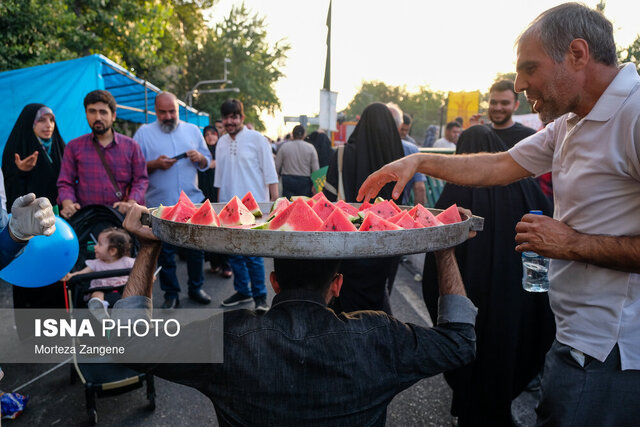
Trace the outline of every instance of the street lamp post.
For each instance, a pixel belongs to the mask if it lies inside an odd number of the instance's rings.
[[[208,80],[204,80],[197,82],[195,86],[186,94],[186,98],[190,107],[192,106],[193,97],[205,93],[213,93],[234,92],[238,93],[240,92],[239,88],[229,88],[209,89],[201,90],[197,89],[202,85],[209,84],[231,84],[232,80],[228,80],[228,73],[227,64],[232,61],[228,58],[224,58],[224,79]]]

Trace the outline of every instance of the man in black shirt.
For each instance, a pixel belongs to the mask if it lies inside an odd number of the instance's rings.
[[[535,130],[514,121],[512,117],[513,113],[518,109],[519,103],[517,94],[514,90],[514,82],[510,80],[500,80],[492,85],[490,89],[488,117],[491,122],[488,126],[499,136],[509,149],[522,139],[536,133]],[[470,124],[482,124],[479,114],[470,118]]]

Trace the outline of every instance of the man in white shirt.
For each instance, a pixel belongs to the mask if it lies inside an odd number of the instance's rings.
[[[434,142],[433,148],[450,148],[455,149],[459,137],[462,130],[461,125],[457,121],[453,121],[446,124],[444,137],[439,139]]]
[[[221,137],[217,144],[216,153],[216,166],[214,186],[219,188],[219,202],[227,202],[235,196],[241,198],[250,190],[257,202],[275,201],[278,196],[278,180],[270,144],[259,132],[249,129],[243,124],[244,118],[243,104],[237,99],[228,99],[221,105],[221,115],[226,134]],[[267,293],[265,283],[264,263],[262,258],[246,256],[228,256],[233,272],[235,293],[222,302],[222,306],[233,306],[253,300],[257,311],[267,311],[269,307],[266,300]]]
[[[448,156],[438,155],[415,155],[387,165],[370,176],[361,188],[359,199],[369,198],[387,182],[397,181],[393,196],[399,196],[404,185],[417,170],[463,186],[504,185],[522,178],[553,171],[555,203],[554,218],[526,214],[516,228],[517,251],[532,251],[551,259],[549,300],[556,319],[556,341],[547,355],[542,382],[542,399],[538,407],[538,425],[636,425],[640,416],[638,397],[640,393],[640,80],[634,64],[618,65],[612,25],[601,13],[576,3],[567,3],[548,10],[539,16],[519,38],[515,90],[524,92],[543,122],[554,122],[504,153]]]
[[[172,93],[164,92],[157,95],[155,101],[155,111],[158,118],[155,122],[141,126],[133,137],[139,144],[146,160],[149,177],[149,185],[146,195],[147,205],[153,207],[161,205],[175,205],[182,190],[195,203],[203,202],[204,196],[197,184],[197,172],[207,170],[212,158],[200,131],[197,126],[179,120],[177,98]],[[175,253],[177,247],[163,242],[159,263],[162,268],[159,274],[161,289],[166,292],[163,308],[174,308],[179,306],[179,297],[180,287],[176,272]],[[211,303],[211,298],[202,288],[204,281],[204,251],[189,249],[182,249],[187,261],[188,283],[188,297],[201,304]]]

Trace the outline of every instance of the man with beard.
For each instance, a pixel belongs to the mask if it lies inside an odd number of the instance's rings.
[[[148,186],[148,179],[145,161],[139,146],[133,139],[115,132],[112,127],[116,117],[116,101],[108,91],[96,90],[87,94],[84,100],[84,104],[87,120],[92,132],[74,139],[67,144],[57,182],[58,190],[58,202],[61,207],[61,215],[65,218],[69,218],[82,207],[93,204],[111,206],[125,214],[133,202],[144,204],[146,191]]]
[[[221,106],[221,117],[227,133],[220,138],[216,150],[216,168],[214,182],[215,187],[219,188],[219,202],[227,202],[235,196],[242,197],[250,191],[257,202],[275,201],[278,196],[278,179],[270,145],[264,136],[244,125],[244,114],[243,105],[238,99],[228,99]],[[265,283],[264,261],[261,257],[243,256],[228,256],[233,271],[235,293],[222,302],[222,306],[232,306],[253,301],[257,311],[267,311],[269,307],[266,300],[267,294]]]
[[[208,169],[212,158],[201,132],[196,125],[178,120],[179,109],[177,99],[172,93],[164,92],[157,95],[155,101],[155,111],[157,118],[155,122],[141,126],[133,137],[140,144],[146,163],[149,174],[149,186],[146,196],[148,206],[175,205],[182,190],[195,204],[204,201],[204,195],[198,187],[197,172],[202,172]],[[175,257],[176,247],[163,242],[159,262],[162,269],[159,274],[161,289],[166,293],[162,308],[174,308],[179,306],[180,285],[177,277]],[[188,277],[188,297],[201,304],[211,303],[211,298],[202,288],[204,281],[204,252],[199,250],[183,249],[183,253],[186,258]]]
[[[518,109],[519,105],[518,96],[514,89],[514,82],[510,80],[501,80],[494,83],[490,88],[488,116],[491,122],[488,126],[509,148],[513,147],[519,141],[535,133],[535,130],[514,121],[512,117],[514,112]],[[471,124],[482,124],[478,114],[469,119]]]
[[[547,127],[517,144],[507,152],[449,156],[418,154],[388,164],[370,176],[362,185],[358,199],[371,199],[387,182],[398,181],[392,193],[398,198],[407,181],[418,171],[464,186],[486,186],[505,185],[523,178],[553,172],[555,208],[554,217],[525,214],[515,228],[516,251],[532,251],[551,259],[549,270],[549,300],[556,322],[556,340],[547,354],[542,381],[542,399],[537,409],[539,425],[637,425],[640,412],[640,240],[640,80],[634,64],[618,65],[612,25],[600,12],[576,3],[566,3],[548,10],[535,19],[518,39],[515,91],[525,91],[529,101]]]

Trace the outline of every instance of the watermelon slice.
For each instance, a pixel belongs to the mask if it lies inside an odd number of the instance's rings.
[[[318,231],[323,222],[307,203],[305,199],[297,198],[292,204],[282,211],[268,223],[267,228],[271,230],[300,231]]]
[[[400,210],[396,211],[397,206],[393,205],[388,201],[383,201],[375,204],[369,208],[364,210],[360,210],[360,215],[366,214],[367,212],[371,212],[384,219],[388,219],[397,214]]]
[[[261,217],[263,214],[258,204],[250,191],[241,199],[241,201],[250,212],[256,217]]]
[[[423,225],[425,227],[429,227],[434,226],[443,225],[441,221],[436,218],[431,212],[422,205],[418,204],[408,211],[409,215],[416,221]]]
[[[242,203],[240,199],[235,195],[223,208],[220,212],[218,216],[221,225],[225,226],[246,225],[255,224],[255,217]]]
[[[197,210],[195,206],[184,192],[182,190],[179,199],[177,203],[173,208],[171,215],[168,219],[172,221],[179,222],[186,222],[195,212]]]
[[[360,207],[358,210],[359,211],[364,211],[373,206],[372,204],[367,201],[365,201]]]
[[[157,212],[157,216],[158,216],[162,219],[168,220],[172,215],[175,206],[166,206],[160,205]]]
[[[345,212],[351,221],[357,220],[359,218],[358,214],[358,210],[356,208],[342,200],[334,203],[335,207],[339,208]]]
[[[267,221],[269,221],[279,213],[288,207],[290,204],[289,200],[285,197],[280,197],[273,203],[269,216],[267,217]]]
[[[342,209],[334,208],[334,210],[328,217],[321,226],[319,231],[349,231],[353,232],[357,231],[356,227],[353,224]]]
[[[402,229],[397,225],[376,215],[374,212],[368,211],[360,227],[359,231],[373,231],[396,230]]]
[[[402,211],[393,200],[389,199],[391,200],[388,201],[391,206],[395,209],[397,213],[401,213]]]
[[[187,222],[188,223],[202,225],[219,226],[220,222],[218,217],[216,213],[208,199],[207,199],[197,211],[191,217]]]
[[[416,221],[409,215],[408,211],[402,211],[402,212],[390,218],[389,221],[405,229],[424,228],[424,225]]]
[[[324,222],[336,208],[330,201],[323,196],[323,198],[319,198],[316,202],[312,209]]]
[[[444,224],[451,224],[463,221],[462,220],[460,215],[456,204],[454,204],[439,214],[435,218]]]
[[[314,204],[315,205],[316,202],[324,198],[325,200],[326,198],[326,196],[321,192],[317,193],[307,202],[313,202],[309,204],[312,208]]]

